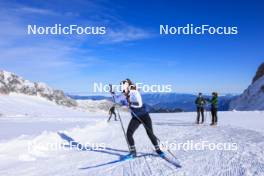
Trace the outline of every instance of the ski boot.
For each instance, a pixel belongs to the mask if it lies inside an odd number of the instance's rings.
[[[165,153],[161,150],[159,146],[155,146],[156,153],[161,157],[165,157]]]
[[[127,155],[124,156],[120,159],[124,160],[128,160],[132,159],[136,157],[136,153],[137,152],[133,151],[131,152]]]
[[[157,152],[156,153],[161,157],[165,157],[165,153],[159,149],[155,151]]]

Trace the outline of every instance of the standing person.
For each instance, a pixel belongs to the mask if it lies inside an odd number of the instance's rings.
[[[201,124],[205,123],[204,122],[204,106],[206,103],[205,99],[203,98],[202,93],[199,93],[197,98],[196,98],[195,102],[197,109],[197,118],[196,123],[199,124],[200,120],[200,116],[202,116],[202,119]]]
[[[142,101],[142,98],[139,92],[136,88],[136,86],[132,83],[130,79],[126,79],[125,81],[122,81],[122,86],[123,94],[122,94],[118,96],[114,95],[114,96],[116,103],[121,103],[122,105],[126,105],[130,108],[132,117],[129,123],[126,134],[130,150],[130,153],[124,158],[127,159],[136,157],[136,149],[134,140],[133,135],[134,133],[141,124],[143,124],[149,138],[154,146],[157,153],[161,156],[165,156],[164,152],[162,151],[161,150],[158,143],[157,138],[154,134],[152,125],[152,121],[150,117],[148,112],[146,110],[145,106]]]
[[[215,91],[214,93],[213,91],[211,100],[208,99],[207,102],[208,100],[211,104],[211,108],[212,122],[210,125],[217,125],[218,118],[217,114],[218,110],[218,95]]]
[[[109,115],[110,115],[107,121],[108,122],[109,122],[113,114],[115,117],[115,121],[117,121],[115,110],[115,105],[113,105],[109,110]]]

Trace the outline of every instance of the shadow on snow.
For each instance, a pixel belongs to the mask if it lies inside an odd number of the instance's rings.
[[[123,155],[117,152],[127,153],[130,151],[124,150],[111,148],[107,147],[100,149],[93,149],[93,148],[88,146],[84,146],[81,144],[77,142],[71,137],[67,135],[64,133],[58,132],[58,135],[64,140],[65,140],[70,144],[64,146],[70,147],[74,147],[81,151],[89,151],[101,153],[118,156],[119,158],[119,159],[104,163],[96,165],[80,168],[78,169],[89,169],[96,168],[104,166],[109,165],[120,162],[125,161],[121,159],[126,155]],[[140,152],[137,158],[139,158],[147,156],[159,157],[158,155],[150,153],[146,153]],[[168,160],[167,161],[175,165],[174,163]]]

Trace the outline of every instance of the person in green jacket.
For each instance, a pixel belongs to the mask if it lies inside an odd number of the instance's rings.
[[[204,123],[204,107],[206,104],[206,102],[203,96],[202,97],[202,93],[199,93],[197,98],[196,98],[195,102],[197,109],[197,118],[196,123],[199,124],[200,118],[201,115],[202,117],[201,125],[202,124]]]
[[[217,114],[218,110],[218,95],[215,91],[214,93],[213,91],[211,100],[209,99],[206,100],[211,103],[211,107],[212,123],[209,125],[217,125],[218,118]]]

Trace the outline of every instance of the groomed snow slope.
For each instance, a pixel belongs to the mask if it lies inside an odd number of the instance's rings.
[[[97,114],[101,114],[106,111],[101,109],[95,106],[92,110],[97,112],[89,113],[85,113],[90,111],[88,109],[84,109],[80,107],[69,108],[61,105],[58,105],[54,102],[50,101],[45,98],[38,96],[31,96],[23,94],[12,93],[8,95],[0,95],[0,142],[8,139],[16,137],[20,135],[32,135],[30,134],[38,135],[44,131],[54,131],[72,128],[77,126],[82,127],[89,122],[97,120],[96,118],[91,119],[90,117]]]
[[[62,105],[58,105],[54,102],[50,101],[45,98],[38,96],[31,96],[23,94],[11,93],[8,95],[1,95],[0,93],[0,113],[2,117],[35,117],[33,118],[42,117],[67,117],[68,113],[77,117],[82,116],[86,116],[88,115],[81,112],[79,112],[85,110],[84,108],[80,108],[76,107],[69,108]],[[94,113],[99,112],[100,112],[100,108],[94,107]]]
[[[252,112],[223,112],[219,113],[219,124],[215,128],[208,125],[210,118],[208,113],[206,125],[194,125],[195,113],[157,114],[151,114],[156,135],[165,143],[183,143],[189,141],[196,143],[202,141],[207,141],[211,143],[236,143],[239,149],[234,151],[214,150],[171,150],[175,154],[182,168],[176,168],[172,165],[161,158],[148,155],[152,153],[151,144],[142,126],[138,130],[134,136],[139,154],[145,153],[146,155],[127,162],[120,162],[109,164],[105,164],[117,160],[121,156],[127,154],[127,147],[119,122],[113,121],[106,123],[107,114],[91,114],[70,109],[66,109],[59,107],[60,111],[48,109],[47,110],[43,104],[42,115],[35,118],[29,117],[5,116],[0,119],[0,129],[2,129],[2,124],[8,125],[11,129],[14,124],[25,123],[34,125],[37,118],[39,123],[44,122],[64,124],[66,121],[75,124],[76,120],[84,125],[82,126],[71,127],[59,130],[48,130],[49,126],[40,134],[33,133],[26,135],[18,135],[14,138],[0,142],[0,175],[4,175],[15,176],[19,175],[26,176],[34,175],[43,176],[51,175],[76,176],[100,176],[111,175],[115,176],[126,175],[133,175],[137,176],[142,175],[195,175],[210,175],[214,176],[219,175],[233,176],[250,175],[264,175],[264,130],[263,132],[264,113],[260,111]],[[86,149],[91,145],[106,145],[107,149],[100,151],[93,151]],[[130,115],[126,113],[121,114],[126,128],[130,118]],[[84,145],[90,144],[81,150],[76,147],[76,143]],[[76,141],[70,149],[69,143],[70,139]],[[50,148],[50,144],[59,148]],[[39,107],[38,114],[42,110]],[[49,116],[45,117],[46,112]],[[61,146],[65,146],[64,150]]]

